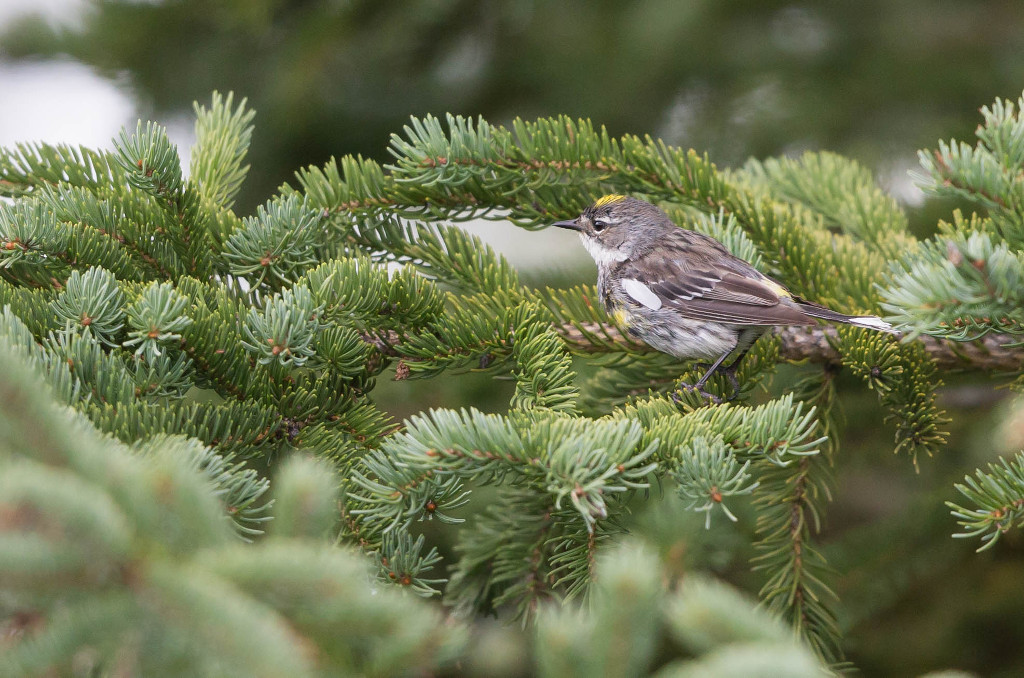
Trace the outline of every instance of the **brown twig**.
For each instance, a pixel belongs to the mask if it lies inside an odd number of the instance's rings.
[[[925,345],[926,351],[939,367],[946,369],[968,369],[1003,372],[1018,372],[1024,370],[1024,345],[1016,346],[1011,344],[1022,342],[1022,338],[999,334],[990,334],[972,342],[961,342],[924,336],[917,339]],[[777,328],[773,331],[781,338],[780,357],[788,361],[804,361],[837,366],[842,364],[841,354],[832,346],[836,339],[836,329],[831,326],[816,326],[808,327],[792,326]],[[606,352],[608,347],[596,346],[588,340],[580,330],[571,326],[563,326],[559,331],[572,350],[580,352]],[[623,335],[613,326],[600,326],[595,324],[584,327],[589,331],[600,332],[609,337],[609,342],[630,350],[652,350]]]
[[[1014,373],[1024,371],[1024,338],[1003,334],[992,333],[974,341],[962,342],[921,335],[917,340],[924,344],[927,353],[941,369],[962,369]],[[837,337],[836,328],[830,325],[777,327],[773,331],[781,340],[779,355],[781,359],[793,362],[805,361],[835,367],[842,366],[842,357],[834,347]],[[582,328],[570,325],[557,326],[556,329],[573,352],[595,354],[618,350],[635,352],[654,351],[650,347],[622,334],[613,324],[583,323]],[[385,355],[400,358],[400,351],[396,350],[403,338],[392,330],[385,336],[364,334],[363,340],[373,345]],[[591,340],[595,336],[601,337],[599,344]]]

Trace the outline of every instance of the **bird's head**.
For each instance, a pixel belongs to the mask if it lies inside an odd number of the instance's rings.
[[[585,209],[575,220],[556,222],[553,226],[578,231],[587,250],[598,264],[624,261],[635,257],[657,246],[666,229],[674,229],[675,225],[661,209],[645,201],[620,195],[606,195]]]

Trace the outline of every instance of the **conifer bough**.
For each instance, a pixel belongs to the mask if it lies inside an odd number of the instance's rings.
[[[251,217],[235,214],[233,200],[246,175],[253,114],[230,96],[215,95],[209,107],[196,105],[196,140],[187,177],[163,127],[150,123],[120,134],[111,152],[29,143],[0,153],[0,259],[0,343],[46,379],[54,396],[98,429],[146,456],[170,437],[212,488],[239,536],[262,543],[232,551],[229,565],[182,553],[197,573],[231,580],[253,595],[220,613],[236,620],[267,604],[287,618],[290,597],[310,594],[247,567],[245,552],[270,559],[280,574],[292,566],[282,542],[262,550],[266,484],[242,462],[276,463],[285,451],[306,450],[329,462],[341,490],[336,505],[310,468],[290,468],[280,488],[278,522],[304,540],[336,536],[372,555],[378,583],[443,597],[461,617],[495,609],[531,618],[548,602],[572,600],[589,589],[602,552],[623,539],[631,504],[658,500],[648,489],[661,483],[718,531],[728,518],[752,521],[762,600],[828,663],[842,658],[831,572],[815,541],[827,502],[837,394],[832,369],[804,369],[805,379],[782,396],[770,388],[777,362],[803,360],[847,368],[876,393],[892,424],[895,450],[913,457],[943,445],[946,417],[934,404],[940,369],[1001,370],[1019,386],[1024,339],[1024,146],[1019,107],[1001,101],[986,109],[976,148],[954,141],[923,155],[921,182],[930,192],[960,195],[988,209],[986,217],[957,215],[926,242],[909,235],[905,214],[861,165],[827,152],[749,163],[737,171],[721,172],[705,157],[647,137],[615,137],[585,121],[560,117],[499,127],[459,117],[414,119],[391,143],[392,164],[348,156],[302,170]],[[709,235],[804,298],[849,313],[882,314],[908,336],[899,344],[854,327],[785,329],[760,340],[740,368],[740,402],[715,408],[665,395],[694,369],[624,338],[597,303],[593,286],[543,290],[525,285],[505,258],[449,222],[479,217],[539,229],[613,192],[659,202],[679,225]],[[377,379],[391,369],[402,380],[470,370],[512,379],[516,387],[506,412],[435,408],[398,423],[372,399]],[[979,471],[958,487],[972,506],[951,506],[964,531],[990,545],[1019,518],[1024,478],[1017,462]],[[187,608],[217,603],[212,590],[186,586],[172,557],[155,568],[163,592]],[[112,563],[148,529],[153,540],[181,539],[174,521],[147,523],[120,520],[119,543],[102,542]],[[576,649],[606,642],[596,617],[567,622],[542,627]],[[64,623],[102,634],[89,620],[116,618],[127,601],[115,596],[79,610]],[[457,526],[451,564],[418,528],[424,519]],[[683,605],[669,623],[695,656],[715,643],[695,632]],[[308,640],[350,667],[349,649],[319,635],[319,618],[309,619]],[[348,564],[301,549],[303,566],[320,573]],[[442,642],[428,633],[408,640],[435,662]],[[134,502],[109,477],[93,495]],[[651,654],[616,655],[606,647],[617,666],[647,666]],[[28,470],[8,481],[28,498],[37,478]],[[556,673],[560,654],[543,645],[539,662]],[[786,645],[778,656],[804,662],[803,650]],[[181,520],[208,521],[215,504],[204,499],[204,512]],[[749,395],[763,384],[771,398],[754,406]],[[73,507],[77,481],[59,473]],[[632,598],[603,588],[623,611]],[[594,376],[583,380],[574,368],[583,359]],[[290,665],[286,649],[266,666]],[[706,388],[720,393],[727,387],[717,376]],[[637,584],[650,595],[650,568]]]

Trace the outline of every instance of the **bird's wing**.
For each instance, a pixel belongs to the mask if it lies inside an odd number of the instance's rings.
[[[791,295],[779,284],[767,278],[743,261],[719,251],[709,252],[699,245],[682,248],[674,243],[670,243],[637,260],[624,263],[619,270],[622,290],[635,302],[654,310],[667,306],[685,317],[697,320],[709,320],[743,325],[811,324],[812,320],[789,301]]]

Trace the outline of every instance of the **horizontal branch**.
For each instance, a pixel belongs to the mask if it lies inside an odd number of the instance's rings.
[[[966,369],[1005,372],[1019,372],[1024,370],[1024,345],[1013,346],[1014,342],[1021,343],[1022,338],[999,334],[991,334],[971,342],[959,342],[927,336],[918,338],[925,346],[926,351],[939,367],[946,369]],[[802,361],[839,366],[842,362],[841,354],[832,346],[836,339],[836,329],[831,326],[815,326],[809,327],[789,326],[777,328],[773,331],[781,338],[780,356],[787,361]],[[608,344],[620,345],[623,350],[636,351],[654,350],[622,335],[613,325],[585,324],[584,329],[608,339],[606,346],[595,346],[578,328],[567,326],[557,328],[572,351],[587,353],[608,352]]]
[[[1013,346],[1024,339],[1004,334],[990,334],[972,342],[959,342],[927,336],[916,339],[924,344],[926,352],[939,367],[947,370],[960,369],[1015,373],[1024,371],[1024,344]],[[793,362],[806,361],[817,364],[841,366],[842,357],[832,344],[838,339],[835,326],[820,325],[811,327],[793,326],[779,327],[772,330],[781,340],[779,354],[782,359]],[[655,350],[624,335],[612,324],[582,323],[583,331],[571,325],[557,326],[557,330],[572,352],[590,354],[606,353],[617,349],[632,352],[647,352]],[[363,340],[372,344],[384,354],[393,357],[402,357],[397,349],[403,338],[395,331],[386,333],[364,334]],[[600,343],[594,343],[588,336],[600,336]]]

